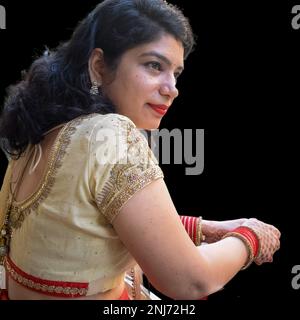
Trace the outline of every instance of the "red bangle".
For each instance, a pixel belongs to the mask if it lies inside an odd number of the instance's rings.
[[[252,248],[254,258],[256,258],[259,250],[259,239],[256,233],[251,229],[247,227],[243,226],[242,226],[233,230],[232,232],[235,232],[240,234],[244,236],[249,242]]]
[[[202,224],[201,226],[202,218],[200,217],[184,216],[180,216],[181,221],[186,231],[193,242],[196,246],[199,246],[204,239],[204,235],[202,233]]]
[[[195,243],[196,237],[196,223],[198,218],[196,217],[184,216],[180,216],[181,221],[186,231],[190,237],[193,242]]]
[[[248,252],[248,260],[242,269],[247,269],[249,265],[250,266],[254,259],[258,255],[260,248],[259,238],[258,237],[256,233],[251,229],[247,227],[243,226],[241,226],[224,235],[223,238],[229,237],[231,236],[236,237],[243,241],[247,248]]]

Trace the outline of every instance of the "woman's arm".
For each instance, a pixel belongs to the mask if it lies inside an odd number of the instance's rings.
[[[243,225],[248,219],[244,218],[231,220],[220,221],[206,220],[202,219],[202,217],[197,217],[180,215],[180,219],[186,230],[189,236],[196,246],[200,245],[203,242],[207,243],[211,243],[216,242],[220,240],[229,232]]]
[[[231,237],[222,240],[217,243],[197,248],[190,239],[181,222],[163,179],[158,179],[136,193],[122,208],[113,222],[114,227],[121,239],[138,263],[154,287],[165,295],[175,299],[199,299],[220,289],[241,269],[246,262],[248,257],[247,249],[241,240]]]
[[[221,221],[206,220],[202,219],[202,232],[205,237],[205,242],[207,243],[211,243],[216,242],[222,239],[226,233],[227,233],[243,225],[248,219],[244,218],[240,218],[242,219],[238,219]]]

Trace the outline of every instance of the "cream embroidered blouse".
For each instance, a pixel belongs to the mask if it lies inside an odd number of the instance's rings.
[[[156,179],[163,178],[163,174],[152,152],[149,148],[146,139],[137,129],[131,120],[124,116],[113,114],[102,115],[93,114],[74,119],[65,125],[56,138],[49,160],[48,169],[38,191],[25,201],[14,204],[11,216],[13,231],[10,248],[10,258],[16,266],[26,273],[38,278],[56,281],[85,282],[90,284],[88,294],[103,292],[116,286],[123,280],[125,271],[135,263],[133,258],[120,240],[112,225],[112,222],[124,204],[139,190]],[[8,183],[7,178],[3,183]]]

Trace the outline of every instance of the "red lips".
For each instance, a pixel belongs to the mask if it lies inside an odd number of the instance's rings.
[[[169,106],[163,105],[158,105],[152,104],[148,104],[151,108],[161,115],[165,115],[167,113],[168,107]]]

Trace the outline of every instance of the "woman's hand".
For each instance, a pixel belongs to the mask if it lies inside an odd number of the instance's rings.
[[[280,239],[281,233],[277,228],[272,225],[265,223],[254,218],[250,218],[242,226],[248,227],[253,230],[258,237],[259,241],[259,250],[257,256],[254,261],[258,266],[266,262],[272,262],[274,253],[280,248]]]
[[[245,218],[241,218],[241,219],[228,220],[222,221],[218,221],[202,220],[202,232],[205,237],[205,242],[208,243],[213,243],[218,241],[222,239],[222,238],[226,233],[231,231],[238,227],[242,226],[242,225],[248,221],[249,220]]]

